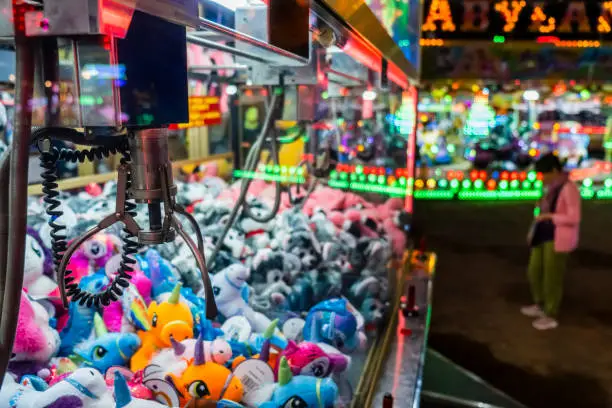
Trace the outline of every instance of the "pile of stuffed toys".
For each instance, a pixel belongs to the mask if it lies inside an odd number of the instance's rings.
[[[342,405],[352,399],[346,373],[351,364],[351,354],[363,351],[378,328],[388,304],[388,261],[404,247],[403,234],[393,222],[403,203],[395,198],[375,207],[354,194],[319,187],[298,210],[290,205],[284,193],[280,212],[268,222],[258,222],[242,213],[225,237],[210,272],[220,316],[214,321],[207,321],[199,271],[189,249],[180,241],[156,247],[143,247],[135,257],[137,262],[130,284],[120,301],[98,309],[71,303],[67,310],[62,307],[51,260],[49,230],[41,199],[30,198],[23,292],[14,349],[0,393],[0,407],[82,408],[197,407],[327,408]],[[229,186],[216,176],[178,184],[177,201],[195,216],[204,234],[207,260],[221,235],[239,191],[239,185]],[[68,265],[81,288],[96,292],[108,285],[119,265],[122,242],[119,229],[110,229],[85,242]],[[65,224],[68,237],[73,239],[113,210],[116,187],[112,182],[102,186],[89,186],[79,194],[62,196],[64,214],[56,222]],[[252,211],[267,214],[274,196],[267,184],[254,181],[247,198]],[[146,210],[138,211],[139,223],[146,221]]]

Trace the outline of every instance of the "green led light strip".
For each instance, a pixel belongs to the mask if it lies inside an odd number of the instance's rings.
[[[258,179],[266,181],[277,182],[289,183],[296,184],[304,184],[306,179],[302,176],[281,175],[256,172],[249,172],[241,170],[235,170],[233,173],[234,177],[239,178],[243,178]]]
[[[611,190],[605,189],[607,190],[601,190],[597,191],[596,196],[599,199],[612,199],[612,190]]]
[[[448,183],[441,179],[439,186],[448,188],[426,189],[415,189],[414,198],[418,200],[451,200],[456,199],[464,201],[533,201],[542,197],[539,180],[534,182],[513,180],[509,183],[500,182],[497,189],[491,190],[486,189],[484,183],[477,180],[473,183],[466,179],[460,184],[456,179]],[[341,173],[336,173],[328,182],[329,187],[338,189],[387,195],[393,197],[405,197],[413,180],[400,179],[391,185],[386,185],[380,176],[368,175],[370,176]],[[282,168],[270,165],[261,167],[264,171],[270,169],[274,172],[248,172],[240,170],[233,171],[236,178],[246,178],[259,179],[267,181],[297,184],[305,184],[305,179],[301,174],[301,169],[293,168]],[[591,187],[582,187],[580,191],[582,198],[586,200],[612,200],[612,184],[605,189],[597,190]]]
[[[349,189],[354,191],[374,193],[387,195],[397,197],[404,197],[406,194],[406,187],[392,187],[384,185],[365,183],[355,182],[351,182],[339,180],[329,180],[328,185],[333,188],[344,189]]]
[[[259,174],[268,174],[272,175],[277,174],[287,174],[287,173],[291,176],[295,175],[302,176],[304,173],[304,168],[295,166],[284,166],[269,164],[259,164],[257,172]],[[242,171],[241,169],[236,171]]]
[[[437,190],[420,190],[414,192],[414,198],[420,200],[453,200],[455,197],[455,192],[451,191]]]
[[[535,200],[541,197],[541,191],[537,190],[525,190],[521,191],[460,191],[458,194],[458,200],[473,200],[478,201],[491,200],[514,200],[518,201],[523,200]]]
[[[584,188],[580,190],[581,197],[584,199],[589,200],[594,198],[595,196],[595,191],[589,188]]]

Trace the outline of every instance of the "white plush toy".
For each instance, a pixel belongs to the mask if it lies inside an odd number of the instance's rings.
[[[163,406],[157,402],[135,398],[131,396],[126,380],[119,371],[115,371],[114,392],[110,392],[104,378],[100,372],[91,368],[80,368],[63,380],[50,387],[41,378],[34,376],[24,376],[21,383],[17,383],[10,374],[6,374],[0,392],[0,408],[114,408],[162,408]]]
[[[248,320],[252,327],[257,332],[264,332],[270,324],[271,320],[261,313],[257,312],[247,303],[248,299],[248,285],[246,282],[250,275],[250,270],[241,264],[234,264],[229,266],[217,273],[212,278],[212,282],[215,299],[219,311],[226,319],[235,316],[243,316]],[[199,294],[203,297],[203,292]]]
[[[195,356],[196,339],[186,339],[181,342],[177,342],[171,339],[172,344],[172,348],[162,350],[153,357],[149,365],[145,370],[144,382],[154,379],[164,380],[167,374],[171,373],[178,377],[182,375],[183,371],[187,368],[187,363]],[[204,349],[204,356],[206,361],[212,361],[224,365],[231,359],[232,355],[231,347],[228,342],[219,338],[212,341],[203,341]]]
[[[45,273],[49,274],[52,269],[52,263],[51,254],[43,247],[43,243],[37,232],[31,228],[28,228],[26,238],[26,248],[24,260],[24,275],[23,286],[33,298],[40,298],[48,296],[57,289],[57,284],[48,276]]]
[[[0,408],[44,408],[78,406],[82,408],[107,408],[116,406],[112,396],[108,391],[104,378],[99,371],[89,368],[83,368],[77,370],[67,378],[49,388],[45,388],[46,384],[37,377],[26,377],[18,384],[10,375],[6,374],[0,392]]]

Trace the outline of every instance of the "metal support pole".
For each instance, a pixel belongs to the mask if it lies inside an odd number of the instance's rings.
[[[8,225],[11,236],[8,245],[6,277],[0,324],[0,379],[4,377],[12,351],[17,324],[22,289],[25,245],[29,151],[31,134],[31,103],[33,96],[34,66],[34,56],[38,43],[21,36],[16,36],[16,77],[17,75],[15,98],[15,134],[11,150],[10,163],[9,202],[9,221]]]
[[[2,155],[0,158],[0,316],[2,313],[2,299],[4,298],[6,275],[7,256],[8,252],[9,232],[8,224],[9,222],[9,210],[8,201],[9,191],[8,187],[9,183],[10,167],[10,146]]]

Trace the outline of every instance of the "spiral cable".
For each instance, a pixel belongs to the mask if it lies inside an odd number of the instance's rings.
[[[58,189],[57,162],[61,160],[76,163],[82,163],[87,160],[102,159],[118,153],[123,155],[119,162],[123,165],[128,164],[131,159],[127,145],[124,141],[112,147],[97,147],[81,150],[51,147],[45,151],[41,151],[40,162],[43,169],[41,176],[43,180],[42,184],[43,200],[46,205],[46,212],[50,217],[48,224],[51,230],[51,245],[54,267],[56,271],[60,264],[67,247],[66,227],[55,221],[63,215]],[[64,284],[71,301],[90,307],[108,306],[112,301],[117,301],[122,294],[124,289],[128,287],[134,271],[133,266],[136,262],[132,255],[137,253],[140,246],[130,231],[124,226],[122,239],[123,245],[119,269],[110,284],[102,292],[94,293],[81,289],[72,276],[72,271],[67,269],[65,273]],[[133,217],[136,216],[136,204],[125,198],[125,213]],[[128,173],[126,188],[126,195],[131,183],[130,173]]]

